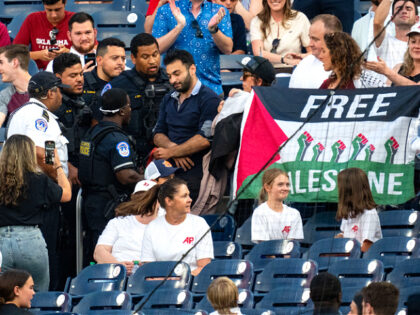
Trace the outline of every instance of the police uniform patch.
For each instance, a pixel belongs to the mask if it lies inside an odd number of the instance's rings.
[[[110,83],[107,83],[104,87],[101,93],[101,95],[102,97],[104,93],[108,90],[112,88],[112,87]]]
[[[47,132],[46,131],[48,127],[48,124],[46,120],[42,118],[35,120],[35,127],[38,131],[39,130],[43,132]]]
[[[42,117],[46,119],[47,122],[49,122],[49,115],[47,111],[45,110],[43,110]]]
[[[90,146],[91,148],[90,142],[86,141],[81,141],[80,146],[80,154],[87,156],[91,155],[90,154]]]
[[[119,152],[120,156],[124,157],[128,157],[130,154],[130,150],[129,146],[127,142],[119,142],[116,147],[117,151]]]

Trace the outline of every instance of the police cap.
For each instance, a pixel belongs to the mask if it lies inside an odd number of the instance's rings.
[[[71,87],[62,83],[61,79],[60,79],[53,74],[53,73],[45,71],[41,71],[32,76],[29,82],[28,87],[28,92],[31,94],[38,94],[51,89],[55,87],[67,88]]]
[[[116,113],[122,108],[128,105],[128,95],[125,90],[124,90],[120,88],[112,88],[108,90],[102,95],[102,107],[101,105],[100,110],[103,114],[107,115],[111,115]]]

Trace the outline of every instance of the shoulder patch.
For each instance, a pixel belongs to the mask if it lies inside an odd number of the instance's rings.
[[[128,143],[124,141],[122,141],[117,144],[116,148],[120,156],[124,157],[128,157],[130,154],[130,148]]]
[[[35,120],[35,127],[38,131],[39,130],[43,132],[47,132],[46,131],[48,127],[48,124],[46,120],[42,118]]]
[[[47,111],[45,110],[43,110],[42,115],[42,117],[46,119],[47,122],[49,122],[49,115]]]
[[[107,83],[104,87],[101,93],[101,95],[102,97],[104,93],[108,90],[112,88],[112,85],[109,83]]]

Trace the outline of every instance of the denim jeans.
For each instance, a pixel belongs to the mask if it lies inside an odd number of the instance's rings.
[[[49,269],[47,247],[44,239],[39,228],[34,226],[7,226],[3,227],[0,227],[0,250],[2,253],[3,258],[2,271],[5,271],[9,269],[22,269],[27,271],[31,274],[34,281],[36,291],[48,291],[49,283]]]

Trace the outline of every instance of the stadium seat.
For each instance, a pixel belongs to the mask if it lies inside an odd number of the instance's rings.
[[[414,237],[418,237],[420,230],[420,223],[419,212],[412,210],[391,210],[379,212],[379,216],[383,237],[399,236]]]
[[[22,11],[18,14],[14,15],[12,19],[8,25],[7,24],[8,33],[12,40],[16,37],[25,19],[29,14],[32,11]],[[1,5],[0,6],[0,10],[1,12]],[[1,13],[0,12],[0,17],[1,17]],[[23,12],[25,13],[20,13]]]
[[[251,240],[251,232],[252,216],[250,216],[242,225],[241,227],[237,228],[235,236],[235,242],[241,245],[243,253],[244,254],[246,254],[246,252],[250,251],[255,244]]]
[[[65,291],[72,295],[84,295],[96,291],[114,291],[123,290],[125,282],[126,272],[125,266],[121,264],[96,264],[84,268],[75,278],[67,280]]]
[[[97,311],[102,310],[113,309],[130,310],[132,305],[131,302],[131,298],[129,294],[125,292],[121,291],[97,291],[85,295],[78,304],[73,307],[73,311],[78,313],[85,314],[93,310]]]
[[[135,309],[139,308],[144,303],[142,310],[145,314],[148,314],[148,309],[173,309],[177,308],[182,309],[191,309],[193,305],[192,294],[188,290],[176,289],[165,289],[156,291],[149,299],[149,296],[145,296],[134,308]]]
[[[41,0],[0,0],[0,21],[8,25],[12,20],[14,18],[19,15],[23,12],[27,12],[26,15],[33,12],[45,10]]]
[[[350,310],[350,305],[356,293],[360,291],[364,287],[362,286],[358,286],[354,287],[342,287],[342,294],[340,310],[342,314],[347,314]]]
[[[194,310],[176,309],[147,309],[145,315],[208,315],[208,313],[202,310]]]
[[[327,238],[331,238],[340,232],[340,223],[335,218],[336,212],[329,211],[327,212],[320,212],[316,213],[308,219],[303,228],[304,232],[305,239],[300,243],[311,244],[322,239]]]
[[[230,259],[232,260],[214,260],[210,263],[206,265],[196,277],[194,277],[191,291],[197,295],[205,295],[208,287],[212,280],[220,276],[225,276],[231,279],[235,284],[238,288],[245,289],[251,289],[251,286],[253,278],[253,266],[251,262],[244,260]]]
[[[268,240],[260,243],[254,246],[250,252],[244,257],[253,263],[254,269],[256,272],[260,272],[269,262],[276,258],[300,258],[300,246],[298,241],[278,240]]]
[[[407,287],[400,289],[399,304],[399,308],[403,308],[407,307],[406,303],[409,297],[414,294],[420,294],[420,286],[409,286],[411,287]]]
[[[420,258],[415,258],[411,259],[408,259],[398,263],[390,274],[388,274],[387,279],[389,281],[399,288],[402,288],[412,286],[420,286]]]
[[[242,251],[241,247],[238,243],[229,241],[215,241],[214,243],[213,241],[214,251],[214,255],[215,259],[241,259],[242,257]]]
[[[148,9],[148,3],[144,0],[130,0],[130,6],[129,10],[136,13],[141,14],[145,16]]]
[[[32,76],[37,73],[39,72],[39,70],[36,63],[33,59],[30,59],[28,67],[28,71],[31,76]]]
[[[115,36],[117,36],[123,32],[125,33],[136,34],[144,32],[144,23],[145,19],[143,15],[140,15],[133,12],[123,11],[100,11],[91,14],[95,22],[98,33],[103,32],[115,32]]]
[[[213,241],[233,241],[235,233],[235,221],[233,217],[229,215],[224,215],[211,229]],[[219,215],[205,215],[201,217],[203,217],[206,221],[210,227],[211,227],[214,222],[218,219]]]
[[[318,241],[313,244],[309,249],[307,253],[307,258],[314,260],[318,263],[318,270],[323,271],[328,270],[329,266],[336,262],[351,258],[360,258],[361,254],[361,248],[360,244],[357,240],[345,238],[327,238]]]
[[[127,292],[133,297],[133,302],[137,302],[144,296],[154,289],[157,285],[161,283],[161,279],[167,277],[177,262],[171,261],[161,261],[159,262],[152,262],[142,265],[133,275],[128,278],[127,287]],[[159,289],[188,289],[190,285],[192,277],[189,265],[183,262],[182,261],[175,269],[171,276]],[[155,281],[151,278],[160,279]]]
[[[68,0],[66,4],[66,10],[76,12],[85,12],[91,14],[101,11],[128,11],[129,7],[130,0],[126,0],[94,1],[95,2]],[[94,19],[96,25],[96,19]]]
[[[373,243],[369,250],[364,254],[363,258],[368,259],[377,259],[382,261],[386,272],[388,272],[392,269],[398,264],[404,260],[411,258],[420,258],[420,244],[418,239],[400,236],[393,237],[386,237],[377,241]]]
[[[350,259],[346,260],[339,261],[330,265],[328,272],[336,276],[340,280],[342,288],[345,287],[357,287],[362,288],[366,286],[371,282],[376,282],[383,281],[385,276],[383,264],[380,260],[356,259]]]
[[[30,311],[34,314],[39,314],[46,313],[46,311],[50,312],[55,311],[67,312],[71,311],[72,305],[72,300],[70,295],[66,293],[62,292],[55,292],[49,291],[51,292],[37,292],[31,301],[31,307]]]
[[[242,70],[243,68],[241,64],[240,64],[243,58],[246,57],[253,57],[245,54],[241,55],[234,55],[230,54],[232,55],[220,55],[220,68],[221,70],[240,71],[242,74]]]
[[[298,258],[293,258],[289,259],[276,259],[267,264],[261,274],[256,275],[254,290],[254,294],[265,294],[276,288],[289,287],[309,287],[312,278],[316,275],[318,270],[317,263],[311,260],[307,260]]]
[[[133,311],[131,310],[112,309],[110,310],[91,310],[88,312],[80,315],[133,315]],[[136,315],[146,315],[142,312],[136,312]]]
[[[310,293],[309,289],[300,287],[286,287],[277,289],[271,291],[266,295],[263,298],[260,302],[256,304],[255,308],[258,309],[262,308],[266,309],[270,309],[274,311],[277,315],[281,314],[289,315],[293,313],[299,312],[303,312],[312,303],[310,300]]]
[[[238,300],[238,306],[241,308],[252,308],[253,306],[254,300],[254,296],[251,291],[244,289],[239,289],[238,291],[239,295]],[[211,304],[205,296],[200,302],[196,304],[194,308],[198,310],[204,310],[210,313],[214,311],[214,310]]]
[[[242,314],[251,315],[275,315],[277,314],[273,311],[266,309],[253,309],[247,308],[249,309],[241,308],[241,312]]]
[[[125,46],[125,51],[128,52],[128,57],[126,54],[126,59],[130,59],[131,61],[130,54],[131,54],[130,49],[131,39],[137,34],[112,31],[107,31],[105,28],[102,32],[98,32],[97,37],[98,42],[102,41],[103,39],[111,37],[115,37],[124,42]]]
[[[273,85],[274,87],[278,87],[287,88],[289,87],[289,85],[291,74],[282,73],[276,75],[276,79]]]

